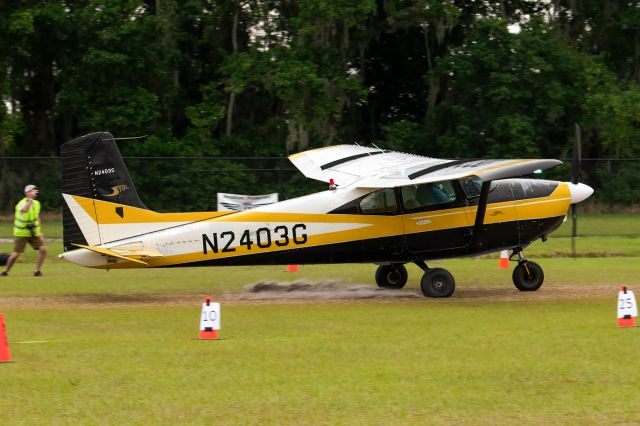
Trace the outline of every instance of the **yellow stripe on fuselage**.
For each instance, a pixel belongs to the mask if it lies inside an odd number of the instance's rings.
[[[94,204],[95,200],[78,196],[71,196],[78,204],[94,221],[98,221],[96,214],[96,210]]]
[[[148,210],[100,200],[96,200],[73,195],[74,200],[95,220],[102,225],[130,223],[151,223],[174,222],[181,222],[186,223],[195,222],[217,218],[235,213],[231,211],[211,212],[160,213]],[[122,208],[122,216],[119,215],[115,208]]]
[[[329,245],[347,242],[402,235],[404,231],[401,216],[367,216],[345,215],[308,214],[245,212],[250,213],[239,220],[225,220],[220,222],[247,222],[252,224],[251,229],[254,233],[257,228],[264,227],[272,229],[279,224],[285,224],[298,223],[310,226],[314,224],[331,223],[359,224],[368,225],[359,228],[306,236],[306,242],[302,244],[295,244],[290,236],[288,245],[284,246],[275,245],[276,238],[268,248],[259,248],[254,240],[250,249],[245,245],[232,245],[233,252],[224,252],[220,250],[214,254],[210,249],[206,255],[202,251],[191,253],[145,259],[150,267],[164,266],[240,256],[275,252],[279,251]],[[143,265],[132,265],[125,262],[102,266],[110,269],[138,267]],[[235,243],[239,242],[241,235],[235,235]],[[219,244],[220,248],[225,244]]]
[[[541,219],[562,216],[566,215],[570,205],[571,195],[568,185],[561,181],[556,188],[549,196],[531,199],[516,200],[518,215],[518,220]]]
[[[208,260],[302,248],[320,246],[414,233],[422,233],[474,225],[478,206],[472,206],[429,212],[414,213],[405,215],[389,216],[328,214],[308,214],[248,211],[214,216],[216,212],[210,213],[176,213],[166,214],[154,213],[160,217],[171,217],[170,221],[179,221],[191,222],[201,220],[222,223],[246,222],[256,224],[250,228],[254,231],[260,227],[272,227],[281,223],[299,223],[303,224],[326,223],[364,224],[369,225],[360,228],[308,236],[307,241],[302,245],[289,244],[283,248],[274,244],[267,248],[249,249],[244,245],[234,246],[235,251],[227,253],[198,252],[147,259],[149,267],[191,263]],[[541,219],[566,215],[570,202],[570,192],[566,183],[560,183],[550,196],[544,197],[488,204],[483,223],[490,224],[521,220]],[[128,263],[118,263],[104,266],[113,269],[145,266]],[[136,219],[142,222],[149,222],[149,211],[143,210],[146,221],[141,216]],[[125,215],[125,221],[129,223],[129,217]],[[128,209],[136,209],[131,207],[124,207]]]

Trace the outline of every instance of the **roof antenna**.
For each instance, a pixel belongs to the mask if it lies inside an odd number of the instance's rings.
[[[375,148],[382,152],[384,151],[383,149],[379,147],[374,143],[372,141],[371,145]]]

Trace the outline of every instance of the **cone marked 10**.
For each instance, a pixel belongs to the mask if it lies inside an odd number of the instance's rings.
[[[220,303],[214,302],[212,297],[205,297],[204,302],[202,305],[202,309],[199,338],[201,340],[219,340],[218,331],[220,328]]]

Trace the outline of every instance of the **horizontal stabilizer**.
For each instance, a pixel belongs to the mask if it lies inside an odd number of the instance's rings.
[[[92,251],[101,254],[129,261],[136,263],[139,263],[144,265],[148,265],[146,262],[123,255],[116,252],[111,249],[104,248],[92,246],[77,244],[73,243],[72,245]]]

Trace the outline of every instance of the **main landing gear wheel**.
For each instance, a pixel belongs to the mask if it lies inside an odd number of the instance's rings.
[[[544,279],[544,273],[541,267],[537,263],[529,261],[525,261],[519,263],[514,270],[512,276],[515,287],[521,291],[536,291],[542,286]]]
[[[396,289],[400,289],[404,287],[407,282],[408,274],[405,266],[401,264],[391,264],[389,265],[380,265],[377,269],[375,276],[377,286],[381,288]]]
[[[433,268],[426,271],[421,280],[420,286],[422,292],[426,297],[443,298],[450,297],[453,293],[455,289],[455,280],[451,273],[445,269],[441,268]]]

